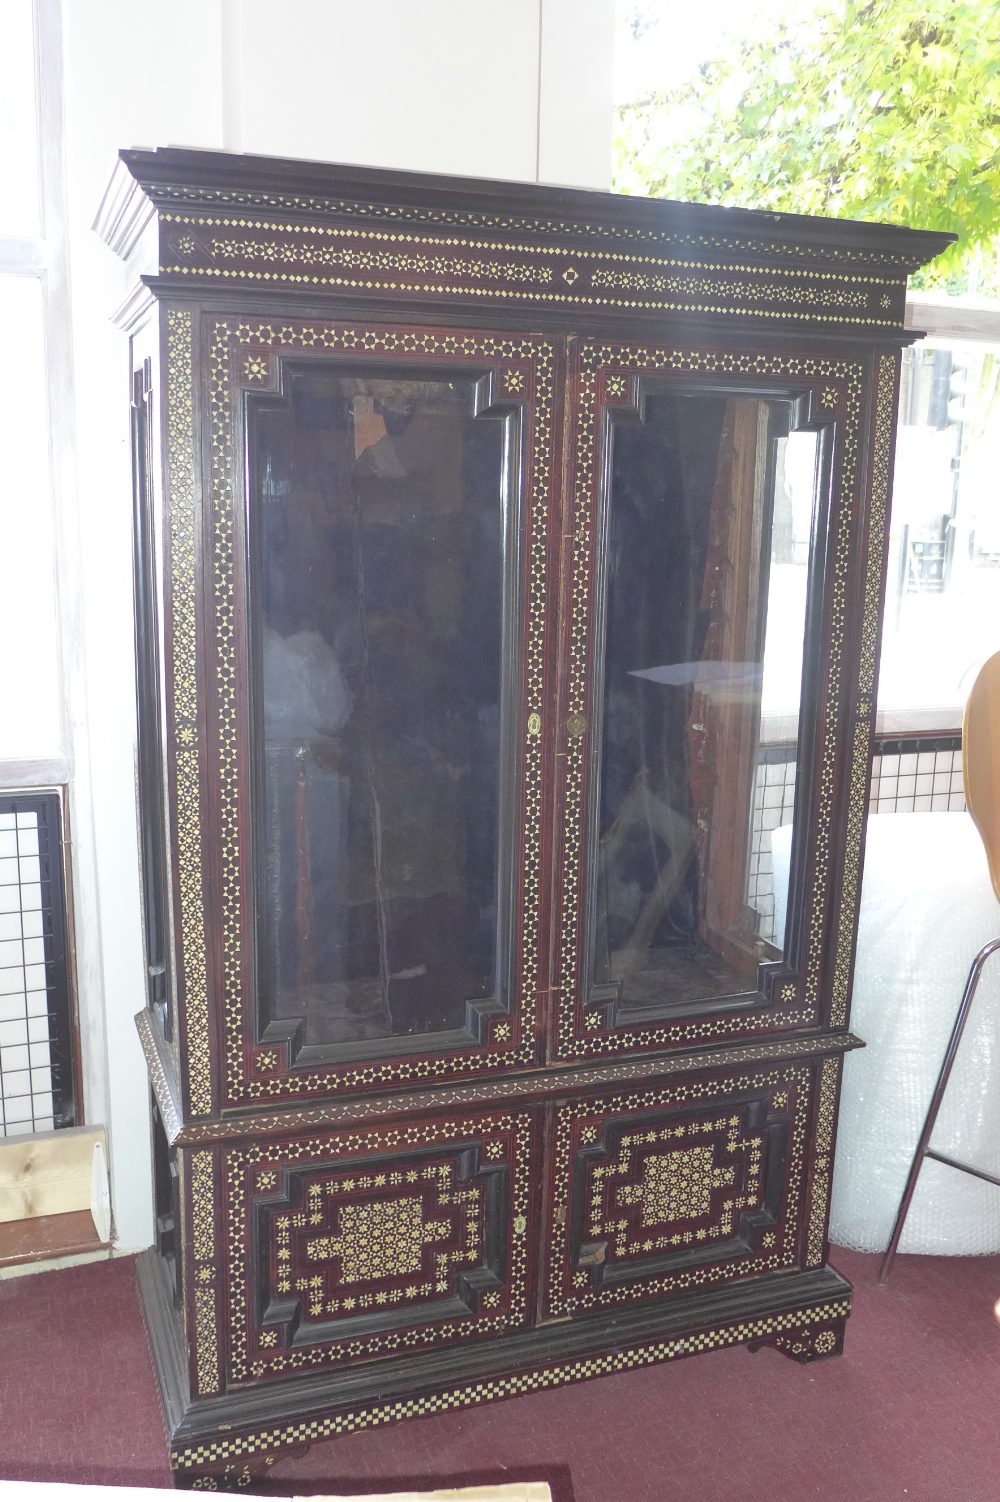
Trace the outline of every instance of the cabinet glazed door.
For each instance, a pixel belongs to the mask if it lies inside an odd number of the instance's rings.
[[[214,320],[206,327],[211,403],[210,643],[208,783],[217,807],[219,847],[208,852],[218,937],[216,1017],[226,1054],[220,1093],[224,1107],[492,1073],[537,1062],[541,952],[546,644],[554,357],[553,345],[536,336],[276,318],[269,321]]]
[[[563,633],[561,921],[553,1057],[571,1059],[844,1023],[866,787],[894,366],[887,357],[879,385],[880,435],[873,479],[867,479],[858,439],[862,402],[869,400],[868,365],[840,358],[583,343],[571,361],[572,558]],[[836,853],[846,848],[847,881],[841,886]]]

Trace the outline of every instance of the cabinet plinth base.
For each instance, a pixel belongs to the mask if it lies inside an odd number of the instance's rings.
[[[846,1316],[824,1323],[821,1328],[805,1322],[799,1329],[792,1328],[748,1342],[748,1351],[755,1352],[766,1346],[771,1347],[795,1361],[804,1364],[842,1354],[846,1321]]]
[[[226,1492],[237,1492],[250,1488],[265,1475],[278,1460],[304,1456],[310,1448],[307,1443],[268,1453],[256,1453],[245,1460],[221,1465],[215,1468],[208,1468],[185,1470],[174,1469],[172,1473],[175,1487],[179,1489]]]
[[[137,1259],[140,1291],[159,1383],[176,1484],[207,1489],[244,1487],[276,1461],[320,1440],[400,1420],[444,1412],[735,1345],[772,1345],[801,1361],[840,1352],[851,1303],[851,1286],[830,1267],[725,1288],[711,1295],[629,1310],[613,1318],[588,1319],[545,1326],[469,1351],[370,1363],[331,1375],[258,1386],[213,1397],[190,1398],[181,1333],[160,1258],[150,1250]]]

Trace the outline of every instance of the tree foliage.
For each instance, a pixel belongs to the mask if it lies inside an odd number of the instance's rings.
[[[822,0],[804,21],[793,5],[763,31],[736,39],[683,86],[622,105],[616,135],[616,187],[625,191],[757,208],[883,221],[958,232],[959,244],[935,264],[934,279],[949,281],[952,290],[1000,291],[997,250],[1000,245],[1000,0]],[[630,22],[634,35],[649,21],[650,0],[634,8]]]

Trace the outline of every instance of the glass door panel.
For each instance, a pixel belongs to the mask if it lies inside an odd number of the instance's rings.
[[[282,402],[251,404],[249,420],[258,672],[258,981],[262,1023],[295,1022],[303,1046],[366,1044],[376,1053],[386,1040],[463,1034],[469,1004],[502,996],[503,927],[498,810],[503,778],[504,572],[511,546],[509,519],[513,441],[510,414],[483,414],[476,376],[395,374],[324,363],[289,369]]]
[[[603,637],[593,746],[598,766],[590,928],[593,1000],[613,998],[627,1008],[679,1007],[756,990],[759,961],[781,959],[785,935],[775,931],[771,833],[791,818],[806,619],[807,576],[818,459],[817,433],[792,430],[792,401],[730,391],[677,389],[646,392],[639,412],[614,414],[607,471]],[[772,773],[779,747],[785,748],[780,788]]]

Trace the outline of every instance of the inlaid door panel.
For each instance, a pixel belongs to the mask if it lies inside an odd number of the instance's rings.
[[[838,1060],[763,1068],[722,1078],[715,1076],[611,1097],[582,1098],[555,1108],[546,1255],[545,1317],[579,1316],[644,1300],[704,1291],[722,1284],[821,1261],[829,1181],[807,1183],[807,1144],[816,1124],[816,1101],[828,1102],[822,1130],[832,1129]]]
[[[231,1327],[228,1383],[242,1384],[492,1337],[528,1324],[535,1197],[532,1167],[535,1132],[534,1114],[496,1111],[345,1131],[292,1141],[273,1139],[223,1152],[227,1276]]]
[[[608,345],[582,340],[569,369],[572,572],[561,629],[563,695],[560,707],[557,1006],[550,1043],[555,1059],[574,1059],[817,1026],[823,1014],[837,1026],[845,1021],[865,793],[856,771],[869,743],[888,466],[871,469],[859,443],[863,406],[873,395],[867,366],[851,359],[718,349]],[[832,854],[842,839],[851,883],[839,893]],[[878,389],[879,411],[891,425],[892,369]],[[849,596],[846,582],[854,569],[866,582],[863,602]],[[842,733],[846,716],[858,725],[854,743]],[[779,764],[786,787],[772,786]]]
[[[207,967],[194,925],[185,922],[187,1039],[192,1113],[496,1072],[538,1063],[548,959],[543,901],[550,827],[543,817],[550,773],[548,561],[559,522],[550,503],[557,350],[535,335],[278,318],[247,322],[220,317],[201,326],[209,377],[210,421],[204,435],[212,501],[205,514],[208,737],[204,797],[219,840],[195,840],[197,787],[179,790],[192,837],[181,848],[193,920],[202,861],[210,910]],[[184,429],[178,419],[175,473],[181,472]],[[174,383],[185,373],[180,354],[171,367]],[[214,1066],[217,1035],[225,1067]]]

